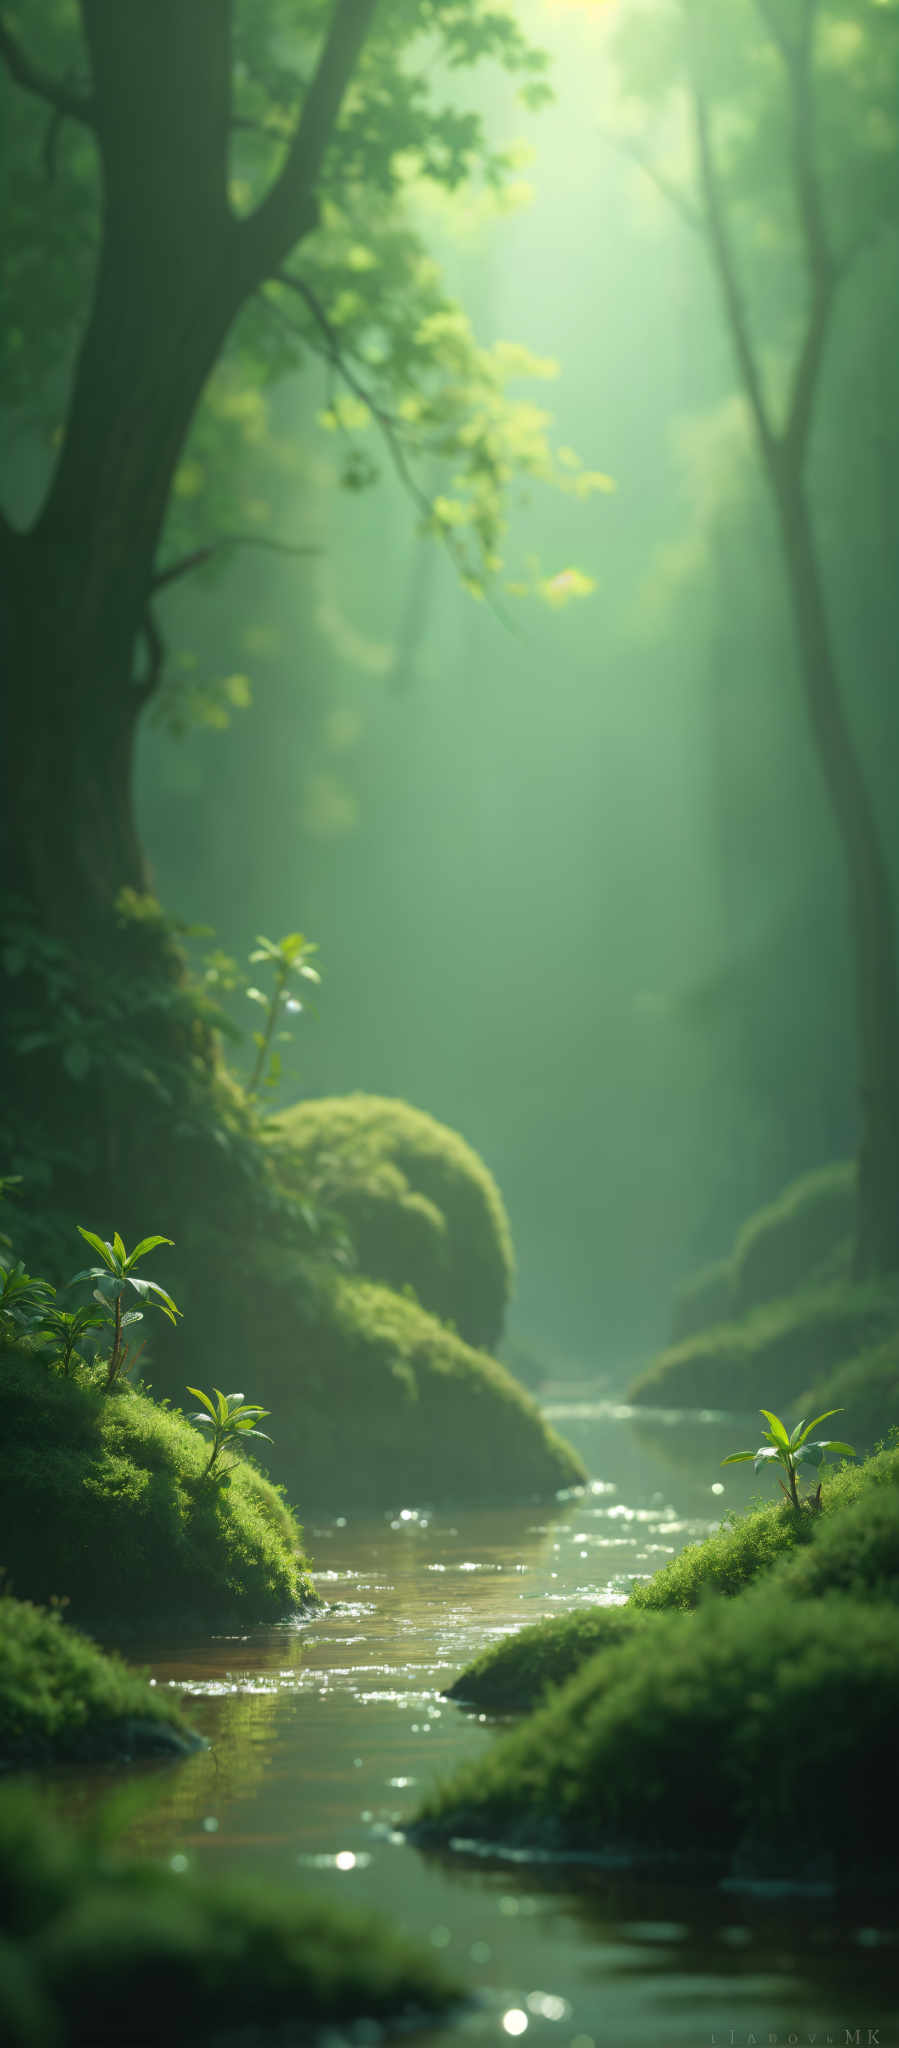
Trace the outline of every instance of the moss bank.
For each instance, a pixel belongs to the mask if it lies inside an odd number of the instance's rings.
[[[663,1351],[630,1388],[628,1398],[635,1403],[661,1407],[758,1408],[775,1390],[778,1404],[795,1403],[813,1380],[883,1341],[899,1322],[899,1301],[894,1287],[875,1283],[856,1287],[839,1281],[754,1308],[743,1320],[718,1325]]]
[[[432,1955],[420,1953],[383,1921],[289,1891],[250,1883],[214,1882],[119,1858],[95,1842],[80,1840],[53,1820],[34,1794],[22,1788],[0,1796],[0,1921],[7,1931],[0,1975],[0,2029],[11,2048],[96,2048],[96,2043],[166,2044],[187,2048],[247,2030],[248,2041],[269,2032],[302,2043],[316,2040],[324,2028],[351,2028],[354,2021],[375,2022],[380,2030],[446,2011],[459,1993]]]
[[[892,1829],[874,1824],[899,1801],[899,1756],[894,1735],[899,1703],[899,1639],[893,1607],[832,1594],[800,1601],[772,1583],[733,1601],[711,1600],[692,1616],[666,1615],[611,1656],[593,1658],[520,1727],[498,1737],[488,1752],[444,1786],[422,1810],[417,1831],[425,1842],[468,1839],[665,1864],[690,1874],[813,1877],[844,1886],[888,1880],[899,1867],[899,1853]]]
[[[521,1629],[483,1652],[447,1689],[446,1696],[463,1704],[498,1714],[516,1713],[533,1709],[551,1686],[563,1684],[590,1658],[617,1650],[632,1639],[635,1630],[643,1625],[643,1617],[629,1608],[596,1606],[584,1609]]]
[[[586,1478],[580,1458],[548,1427],[528,1392],[490,1356],[470,1346],[415,1301],[381,1285],[302,1257],[273,1250],[254,1252],[252,1341],[255,1355],[252,1388],[271,1410],[269,1465],[304,1504],[343,1511],[350,1502],[355,1511],[424,1500],[516,1500],[549,1495]],[[219,1297],[213,1350],[250,1341],[251,1331],[240,1324],[248,1291],[246,1283]]]
[[[281,1175],[301,1193],[311,1189],[345,1216],[363,1274],[397,1289],[409,1284],[425,1307],[454,1326],[471,1345],[493,1347],[500,1337],[514,1273],[514,1258],[508,1222],[499,1189],[481,1158],[457,1133],[403,1101],[358,1093],[304,1102],[278,1116],[278,1131],[294,1169],[286,1169],[279,1149]]]
[[[63,1762],[130,1759],[137,1755],[183,1755],[200,1742],[166,1691],[154,1688],[116,1657],[103,1652],[64,1621],[58,1611],[45,1610],[7,1596],[0,1598],[0,1770]]]
[[[234,1463],[226,1486],[203,1481],[209,1448],[183,1415],[125,1387],[111,1393],[55,1375],[20,1346],[0,1348],[0,1395],[4,1424],[0,1447],[0,1560],[15,1595],[42,1602],[65,1597],[75,1620],[106,1630],[260,1622],[298,1610],[311,1588],[299,1548],[300,1530],[277,1489],[247,1462]]]

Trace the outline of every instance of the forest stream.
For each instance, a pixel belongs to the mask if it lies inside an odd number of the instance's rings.
[[[179,1869],[252,1869],[382,1910],[444,1955],[473,1993],[473,2004],[455,2021],[414,2037],[422,2043],[527,2041],[580,2048],[753,2048],[753,2043],[895,2043],[899,2038],[895,1936],[883,1902],[842,1907],[822,1891],[706,1889],[638,1880],[626,1871],[483,1856],[428,1857],[407,1842],[402,1831],[427,1786],[494,1739],[483,1719],[442,1698],[442,1690],[477,1651],[522,1625],[585,1603],[622,1601],[632,1584],[714,1526],[726,1501],[740,1505],[754,1488],[741,1471],[721,1498],[719,1458],[744,1438],[746,1418],[685,1416],[654,1432],[652,1416],[558,1388],[545,1407],[596,1474],[589,1489],[544,1507],[429,1512],[413,1503],[379,1519],[338,1518],[306,1527],[317,1587],[329,1607],[311,1620],[179,1643],[129,1645],[129,1656],[148,1665],[156,1683],[182,1693],[210,1748],[175,1767],[146,1766],[135,1772],[140,1804],[126,1830],[133,1845]],[[109,1793],[110,1774],[93,1771],[66,1781],[65,1803],[84,1810]],[[360,2048],[376,2048],[382,2030],[363,2022],[348,2037]]]

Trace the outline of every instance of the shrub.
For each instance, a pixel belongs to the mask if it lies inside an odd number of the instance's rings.
[[[670,1343],[674,1345],[707,1329],[730,1320],[733,1314],[733,1274],[732,1263],[729,1257],[710,1264],[680,1285],[676,1291],[672,1311]]]
[[[612,1657],[594,1657],[534,1714],[438,1791],[422,1811],[418,1830],[424,1840],[475,1836],[524,1847],[620,1854],[719,1875],[729,1870],[757,1876],[815,1876],[867,1885],[899,1864],[893,1828],[860,1828],[859,1816],[888,1815],[899,1798],[899,1758],[894,1735],[899,1702],[899,1639],[893,1607],[863,1606],[834,1592],[817,1601],[795,1600],[777,1586],[765,1586],[735,1602],[711,1601],[693,1616],[661,1616],[653,1630],[639,1631]]]
[[[430,1116],[401,1101],[360,1094],[302,1102],[277,1118],[284,1149],[280,1166],[287,1185],[317,1193],[341,1212],[353,1237],[361,1271],[394,1287],[411,1286],[424,1306],[455,1324],[468,1343],[491,1347],[499,1341],[513,1277],[514,1261],[508,1222],[499,1191],[485,1164],[462,1138]]]
[[[385,2027],[445,2011],[459,1995],[433,1954],[423,1954],[381,1920],[316,1898],[250,1881],[216,1881],[128,1860],[89,1838],[77,1837],[52,1818],[34,1791],[21,1787],[0,1796],[0,1917],[7,1926],[0,2012],[12,2048],[54,2043],[54,2048],[96,2048],[96,2043],[166,2044],[187,2048],[223,2037],[317,2039],[325,2028],[352,2030],[353,2021],[374,2023],[371,2037],[382,2038]]]
[[[814,1375],[843,1363],[888,1334],[899,1318],[895,1290],[879,1282],[857,1287],[836,1283],[755,1308],[743,1321],[722,1325],[662,1351],[630,1389],[629,1400],[651,1406],[756,1409],[774,1386],[783,1405],[794,1403]],[[847,1404],[822,1402],[822,1406]]]
[[[856,1217],[856,1163],[847,1160],[809,1173],[790,1184],[773,1202],[750,1219],[738,1235],[732,1257],[734,1307],[737,1315],[758,1305],[793,1293],[807,1282],[838,1247],[852,1238]]]
[[[300,1531],[277,1489],[247,1462],[236,1465],[227,1488],[202,1481],[209,1448],[182,1415],[122,1385],[105,1394],[100,1387],[51,1374],[19,1345],[0,1348],[0,1383],[4,1420],[0,1457],[0,1557],[16,1594],[41,1601],[65,1595],[76,1619],[109,1628],[275,1619],[299,1607],[310,1588],[298,1547]]]
[[[167,1693],[154,1688],[116,1657],[105,1653],[63,1621],[58,1610],[41,1609],[8,1596],[0,1597],[0,1768],[127,1757],[137,1754],[184,1754],[197,1740]]]
[[[794,1597],[817,1597],[832,1591],[851,1593],[857,1598],[899,1600],[899,1470],[891,1483],[868,1488],[855,1500],[840,1506],[840,1511],[817,1524],[810,1542],[797,1548],[778,1565],[777,1580]]]
[[[220,1298],[221,1332],[212,1345],[238,1342],[254,1345],[254,1384],[277,1415],[277,1438],[268,1460],[296,1497],[317,1504],[355,1509],[436,1499],[528,1499],[585,1480],[578,1456],[548,1427],[528,1393],[493,1359],[474,1349],[416,1302],[376,1283],[270,1248],[255,1248],[252,1287],[236,1282],[233,1298]],[[252,1301],[252,1325],[238,1322],[247,1291]]]
[[[485,1650],[447,1689],[447,1696],[465,1705],[500,1714],[520,1712],[533,1708],[548,1688],[562,1684],[590,1658],[617,1650],[643,1625],[643,1616],[629,1608],[594,1606],[546,1620],[520,1630]]]
[[[785,1557],[813,1540],[820,1542],[832,1519],[838,1530],[849,1507],[858,1501],[873,1501],[883,1488],[891,1493],[899,1483],[899,1448],[885,1450],[857,1466],[848,1466],[823,1474],[821,1517],[798,1517],[786,1501],[773,1502],[743,1515],[695,1545],[688,1546],[644,1584],[634,1587],[628,1607],[640,1610],[669,1608],[692,1609],[710,1592],[736,1595]],[[832,1540],[838,1547],[839,1537],[835,1534]]]

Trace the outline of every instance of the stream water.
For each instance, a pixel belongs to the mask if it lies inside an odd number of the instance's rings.
[[[757,1486],[741,1467],[720,1478],[719,1459],[749,1438],[745,1418],[648,1417],[559,1389],[546,1409],[596,1474],[589,1490],[538,1508],[430,1512],[413,1500],[378,1520],[354,1521],[349,1512],[305,1531],[319,1593],[333,1606],[312,1621],[129,1651],[163,1685],[184,1696],[211,1748],[176,1766],[145,1766],[143,1804],[127,1830],[134,1845],[175,1869],[251,1869],[383,1911],[441,1954],[474,1993],[472,2007],[450,2024],[415,2036],[421,2048],[516,2039],[565,2048],[740,2048],[826,2042],[884,2048],[899,2041],[896,1935],[883,1904],[843,1907],[827,1897],[651,1884],[628,1875],[516,1860],[433,1858],[408,1845],[401,1830],[429,1784],[494,1739],[490,1726],[442,1698],[442,1689],[478,1649],[522,1625],[586,1602],[621,1601],[632,1584],[715,1525],[725,1505],[740,1505]],[[94,1772],[70,1788],[76,1802],[92,1803],[108,1779]],[[373,2048],[381,2034],[357,2028],[357,2048]]]

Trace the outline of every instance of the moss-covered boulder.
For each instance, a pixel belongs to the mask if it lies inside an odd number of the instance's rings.
[[[855,1286],[838,1281],[756,1307],[745,1318],[705,1330],[661,1352],[631,1386],[628,1398],[638,1404],[667,1408],[756,1409],[773,1401],[782,1409],[798,1400],[811,1381],[880,1342],[897,1326],[899,1307],[895,1287],[877,1283]]]
[[[59,1610],[41,1609],[6,1595],[0,1598],[0,1771],[51,1763],[129,1760],[137,1756],[179,1756],[197,1747],[200,1743],[167,1691],[155,1688],[117,1657],[104,1652],[63,1620]]]
[[[779,1196],[746,1223],[736,1239],[731,1261],[734,1305],[737,1314],[793,1293],[816,1274],[842,1247],[846,1253],[844,1264],[848,1268],[857,1204],[855,1163],[847,1160],[810,1172],[788,1185]]]
[[[300,1530],[279,1491],[248,1462],[236,1462],[220,1484],[203,1478],[209,1447],[183,1415],[125,1387],[107,1394],[98,1386],[59,1377],[21,1346],[0,1347],[0,1561],[15,1595],[42,1602],[64,1597],[75,1620],[106,1630],[258,1622],[298,1610],[311,1590],[299,1546]]]
[[[457,1133],[402,1101],[354,1092],[350,1095],[302,1102],[278,1116],[278,1167],[288,1186],[299,1192],[310,1191],[341,1214],[351,1234],[361,1272],[398,1290],[410,1285],[424,1307],[453,1324],[471,1345],[493,1347],[499,1340],[514,1273],[514,1259],[507,1217],[497,1185],[480,1157]]]
[[[421,1811],[416,1831],[423,1840],[441,1843],[469,1838],[530,1848],[628,1858],[691,1874],[814,1877],[845,1885],[893,1880],[899,1866],[894,1830],[859,1826],[859,1816],[890,1812],[899,1798],[899,1751],[894,1738],[899,1702],[899,1641],[895,1607],[834,1594],[802,1601],[770,1583],[733,1601],[710,1600],[691,1616],[663,1615],[611,1655],[593,1657],[520,1727],[498,1736],[490,1750],[440,1788]]]
[[[251,1881],[221,1881],[136,1862],[65,1829],[24,1786],[0,1793],[0,1922],[5,1930],[0,1959],[0,2032],[10,2048],[97,2048],[98,2042],[192,2048],[221,2039],[315,2041],[321,2037],[384,2040],[446,2012],[460,1998],[458,1989],[432,1952],[423,1952],[382,1920],[296,1891]]]
[[[527,1391],[490,1356],[472,1347],[412,1299],[355,1275],[272,1248],[254,1253],[251,1321],[246,1320],[246,1289],[219,1297],[220,1335],[205,1341],[254,1348],[253,1389],[273,1412],[267,1426],[275,1440],[266,1459],[294,1497],[320,1508],[361,1510],[426,1500],[521,1500],[546,1495],[586,1479],[581,1459],[547,1425]]]

